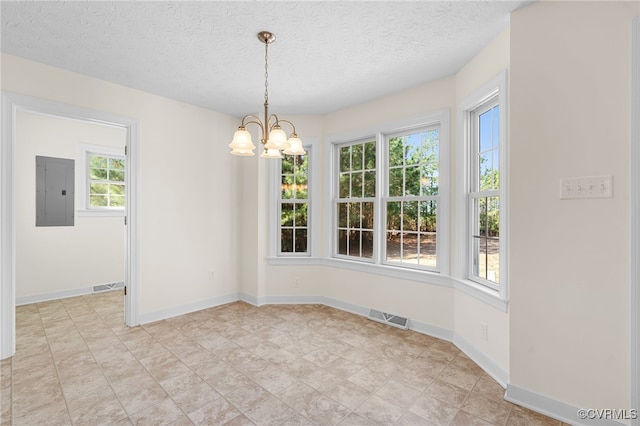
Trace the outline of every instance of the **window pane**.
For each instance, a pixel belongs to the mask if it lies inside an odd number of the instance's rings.
[[[108,176],[109,180],[113,181],[124,182],[125,177],[124,172],[123,170],[110,170],[108,174]]]
[[[348,231],[344,230],[338,230],[338,245],[337,249],[338,254],[345,255],[349,254],[348,253],[347,249],[348,247]]]
[[[422,152],[424,162],[439,162],[439,129],[434,129],[422,133],[422,146],[423,154]]]
[[[436,218],[437,218],[436,212],[436,208],[437,202],[433,200],[428,201],[422,201],[419,206],[420,210],[420,217],[419,230],[422,232],[436,232],[437,226]]]
[[[290,199],[294,198],[293,187],[293,175],[282,175],[281,180],[281,198],[284,199]]]
[[[361,203],[349,203],[349,228],[360,228],[361,224],[360,220],[361,218],[361,213],[360,211]]]
[[[376,169],[376,146],[375,142],[369,142],[365,144],[365,165],[364,165],[366,169]]]
[[[499,240],[490,238],[487,243],[487,276],[487,280],[492,282],[499,283]]]
[[[348,248],[348,254],[351,256],[361,256],[360,245],[361,235],[361,231],[355,231],[351,230],[349,231]]]
[[[281,226],[293,226],[294,222],[294,204],[290,203],[283,203],[281,206]]]
[[[364,197],[375,197],[376,193],[375,191],[376,187],[375,176],[375,171],[366,171],[364,174],[364,178],[363,187]]]
[[[389,170],[389,196],[393,197],[398,196],[403,196],[403,168],[394,168]]]
[[[342,228],[346,228],[348,223],[348,204],[346,203],[338,203],[337,208],[338,206],[338,226]]]
[[[405,195],[412,195],[416,196],[420,195],[421,176],[420,175],[420,165],[408,167],[404,168],[405,176]]]
[[[401,202],[387,202],[386,214],[387,224],[387,230],[394,230],[398,231],[401,230]]]
[[[89,158],[89,168],[98,168],[107,169],[108,167],[108,161],[107,157],[100,156],[94,155],[90,155]]]
[[[281,166],[282,175],[283,174],[293,174],[294,170],[294,156],[287,155],[283,155]]]
[[[95,207],[107,207],[108,205],[108,197],[105,195],[90,195],[90,206]]]
[[[418,264],[418,244],[417,233],[406,233],[406,232],[402,234],[402,261],[405,262]]]
[[[305,203],[301,204],[296,204],[294,209],[295,211],[295,226],[298,227],[306,227],[307,225],[307,205],[308,204]]]
[[[110,195],[115,196],[113,195],[119,196],[117,195],[122,195],[122,197],[125,193],[125,189],[124,185],[111,184],[110,186],[109,184],[110,190]]]
[[[425,196],[434,195],[438,195],[438,163],[427,163],[422,165],[421,171],[420,186],[421,184],[420,191],[421,191],[420,195]]]
[[[89,171],[89,178],[92,180],[107,180],[108,176],[108,170],[106,169],[94,168],[90,168]]]
[[[295,194],[295,198],[298,199],[307,199],[308,197],[308,190],[307,179],[306,175],[302,176],[296,176]]]
[[[107,195],[108,193],[109,186],[108,184],[96,183],[91,183],[90,186],[90,194],[102,194]]]
[[[391,261],[397,261],[401,260],[401,234],[398,232],[387,232],[386,245],[386,260]]]
[[[487,228],[487,198],[481,198],[477,200],[477,220],[476,218],[477,224],[477,235],[482,236],[486,236]]]
[[[403,220],[402,225],[404,231],[418,231],[418,201],[411,201],[409,202],[403,202]]]
[[[351,148],[350,146],[340,147],[340,172],[346,172],[351,170]]]
[[[125,205],[125,196],[121,195],[111,195],[109,201],[110,207],[124,207]]]
[[[405,149],[405,165],[418,165],[421,161],[421,141],[420,134],[411,134],[404,137]]]
[[[362,205],[362,214],[361,227],[364,229],[373,229],[374,214],[373,203],[371,202],[363,202]]]
[[[480,115],[479,120],[479,151],[484,152],[490,150],[493,146],[493,117],[492,110],[490,110]]]
[[[341,173],[339,177],[339,197],[342,198],[349,198],[350,194],[351,180],[351,174],[349,173]]]
[[[476,276],[485,280],[496,283],[499,283],[499,242],[497,239],[487,238],[475,238],[474,248],[473,269]]]
[[[363,175],[361,172],[351,173],[351,197],[354,197],[359,198],[363,196],[363,189],[362,185]]]
[[[109,168],[111,169],[120,170],[124,170],[125,168],[125,161],[124,159],[114,158],[109,158]]]
[[[399,137],[389,138],[389,167],[402,166],[404,163],[404,157],[402,140]]]
[[[497,105],[492,109],[493,127],[492,131],[493,135],[493,147],[494,149],[499,147],[499,105]]]
[[[436,257],[436,233],[420,233],[419,236],[419,242],[420,246],[419,249],[420,253],[419,258],[419,264],[424,266],[435,267],[437,266]]]
[[[295,232],[295,252],[299,253],[303,253],[307,252],[307,229],[296,229]]]
[[[284,228],[282,229],[281,230],[281,252],[293,252],[294,248],[293,243],[293,229]]]
[[[499,237],[499,214],[500,208],[499,197],[489,197],[486,201],[486,216],[487,223],[486,227],[487,231],[487,235],[491,237]]]
[[[352,159],[351,170],[358,171],[363,169],[363,144],[352,145]]]
[[[362,231],[362,257],[369,258],[373,258],[373,231]]]

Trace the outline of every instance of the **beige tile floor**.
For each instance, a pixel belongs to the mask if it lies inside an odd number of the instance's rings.
[[[257,307],[238,302],[130,329],[123,324],[123,293],[119,291],[17,307],[17,350],[15,356],[1,362],[1,425],[30,425],[191,425],[335,425],[549,425],[561,423],[504,401],[502,388],[451,343],[410,331],[403,331],[322,305],[284,305]]]

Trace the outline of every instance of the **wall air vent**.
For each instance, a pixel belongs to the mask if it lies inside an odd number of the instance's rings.
[[[369,319],[385,324],[402,329],[407,330],[409,326],[409,319],[395,315],[387,313],[372,309],[370,309],[368,316]]]
[[[124,288],[124,282],[114,282],[116,283],[112,283],[97,285],[93,286],[93,293],[98,293],[110,291],[119,289]]]

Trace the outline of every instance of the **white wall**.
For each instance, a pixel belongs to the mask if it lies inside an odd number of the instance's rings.
[[[60,157],[75,160],[76,174],[80,173],[78,159],[80,144],[87,144],[121,148],[123,153],[127,133],[121,128],[18,111],[16,116],[15,185],[16,234],[16,297],[28,300],[56,297],[61,292],[87,291],[94,285],[124,281],[125,232],[123,217],[88,217],[76,215],[74,226],[52,227],[36,227],[35,201],[36,197],[36,156]],[[75,210],[79,209],[80,188],[75,187]]]
[[[514,13],[511,20],[511,192],[510,196],[511,222],[510,292],[511,296],[510,349],[511,383],[519,388],[578,407],[629,408],[629,247],[628,208],[630,105],[630,31],[632,18],[640,14],[639,2],[537,2]],[[613,174],[613,199],[568,201],[559,199],[559,178]]]
[[[140,183],[139,200],[140,316],[143,320],[177,312],[184,307],[213,303],[221,297],[237,292],[237,276],[235,251],[237,222],[234,210],[236,183],[223,177],[234,175],[234,169],[227,146],[237,120],[229,116],[16,57],[2,54],[2,90],[79,106],[135,119],[139,121]],[[210,269],[216,270],[216,280],[209,280]]]

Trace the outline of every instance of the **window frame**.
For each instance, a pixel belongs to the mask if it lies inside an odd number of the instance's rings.
[[[269,184],[265,189],[268,194],[267,233],[268,231],[267,254],[266,259],[270,265],[293,265],[308,264],[314,259],[320,258],[319,218],[321,218],[319,196],[319,152],[317,148],[319,137],[301,136],[303,147],[308,154],[307,199],[308,204],[307,213],[307,224],[308,252],[304,254],[297,254],[279,251],[281,215],[279,204],[281,185],[281,161],[265,160]]]
[[[458,262],[455,272],[455,278],[459,284],[458,288],[504,310],[508,299],[508,186],[508,163],[507,115],[508,111],[507,92],[507,72],[503,71],[463,100],[458,105],[457,134],[457,149],[459,154],[457,160],[457,179],[459,186],[457,193],[457,206],[456,224],[459,231],[456,240]],[[499,280],[497,284],[473,275],[472,245],[474,224],[472,199],[498,195],[500,204],[499,219]],[[479,171],[473,160],[476,152],[471,149],[472,140],[477,134],[475,127],[474,117],[479,117],[480,113],[489,110],[489,106],[499,105],[498,117],[500,186],[498,190],[472,191],[473,178]]]
[[[339,179],[334,175],[332,179],[333,193],[336,194],[332,199],[333,226],[331,231],[332,233],[332,248],[333,258],[370,263],[375,263],[376,253],[378,249],[378,242],[376,236],[376,211],[379,210],[377,196],[379,190],[378,175],[378,141],[376,137],[367,137],[359,139],[341,143],[334,145],[334,157],[335,171],[340,175],[340,149],[349,146],[362,145],[364,154],[366,144],[373,142],[376,150],[375,179],[375,195],[367,197],[363,195],[360,197],[339,197]],[[338,204],[351,204],[353,203],[360,203],[362,208],[363,203],[371,203],[373,207],[374,226],[370,230],[372,233],[372,249],[371,258],[360,256],[345,255],[339,253],[339,242],[336,236],[340,229],[338,214]],[[363,228],[362,225],[358,229],[362,232],[369,232],[369,228]],[[362,173],[367,172],[363,164]],[[348,173],[353,174],[353,168]],[[362,254],[362,245],[359,250]]]
[[[126,211],[127,177],[129,170],[126,156],[124,152],[124,147],[103,146],[86,144],[80,144],[78,157],[79,173],[76,173],[76,179],[78,208],[75,212],[80,216],[124,216]],[[90,189],[89,162],[88,160],[90,155],[121,159],[125,161],[125,179],[123,183],[125,190],[125,206],[121,207],[93,207],[89,206],[90,197],[89,193]]]
[[[450,136],[450,109],[441,109],[430,113],[407,119],[340,135],[333,135],[328,138],[330,145],[326,159],[329,164],[330,175],[328,189],[325,196],[329,202],[324,214],[327,219],[325,225],[331,234],[330,242],[325,248],[325,256],[328,264],[338,267],[417,281],[427,281],[435,285],[453,286],[449,273],[449,248],[450,184],[449,157],[451,141]],[[430,127],[436,125],[440,125],[439,152],[439,193],[440,199],[439,208],[437,240],[438,271],[409,267],[396,262],[383,262],[384,251],[382,247],[386,240],[386,219],[383,206],[387,184],[388,162],[385,144],[386,135],[391,135],[415,129]],[[361,261],[356,258],[345,256],[336,256],[337,240],[336,195],[339,171],[338,156],[339,147],[351,143],[373,140],[375,137],[376,143],[376,193],[374,211],[374,244],[372,260]]]
[[[425,265],[414,265],[408,262],[387,260],[387,249],[386,238],[389,231],[387,228],[387,209],[386,207],[388,202],[415,202],[436,201],[436,205],[440,206],[441,194],[440,184],[438,184],[438,191],[437,195],[411,195],[391,196],[389,193],[389,182],[387,177],[381,201],[382,204],[381,209],[383,213],[381,226],[384,228],[384,234],[382,248],[382,255],[380,260],[382,264],[399,267],[434,272],[440,272],[442,262],[440,260],[443,255],[440,246],[442,239],[439,232],[442,231],[441,220],[441,215],[436,214],[436,266],[432,267]],[[383,135],[383,151],[385,166],[384,176],[389,177],[391,167],[390,163],[389,144],[390,139],[400,136],[404,136],[416,132],[426,132],[437,128],[439,133],[438,140],[438,178],[440,183],[441,158],[440,154],[441,142],[441,123],[433,123],[429,125],[407,128],[400,131],[387,133]],[[436,206],[436,213],[441,209]],[[401,167],[406,170],[406,165]],[[418,230],[417,234],[423,233]]]
[[[276,255],[279,257],[310,257],[312,248],[311,225],[311,220],[313,216],[311,209],[311,199],[313,191],[311,185],[311,161],[313,157],[311,146],[304,146],[307,158],[307,199],[301,199],[296,198],[288,199],[283,199],[281,189],[282,165],[282,159],[277,161],[276,170],[276,174],[279,178],[277,183],[279,188],[276,192],[277,217],[276,236],[275,240],[276,246]],[[306,252],[283,252],[281,239],[282,227],[281,216],[282,218],[282,205],[286,203],[295,204],[307,204],[307,218],[306,222],[307,236],[307,248]],[[294,225],[292,227],[294,230],[299,228]],[[294,238],[294,248],[295,246],[295,236]]]

